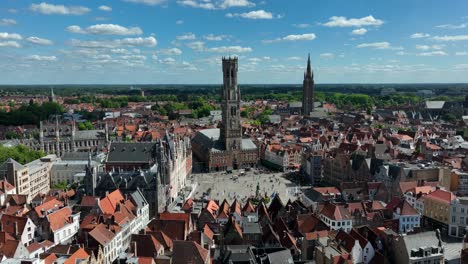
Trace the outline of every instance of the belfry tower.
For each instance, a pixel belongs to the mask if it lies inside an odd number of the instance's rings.
[[[302,111],[302,115],[307,116],[311,115],[310,114],[314,109],[314,84],[313,73],[311,69],[310,57],[310,53],[308,56],[307,66],[307,70],[304,73],[303,90]]]
[[[240,150],[241,148],[242,137],[241,130],[240,105],[240,92],[237,81],[238,63],[237,57],[231,58],[232,57],[227,58],[223,57],[222,59],[223,81],[223,85],[221,97],[222,111],[222,123],[220,129],[220,140],[224,143],[226,151]]]

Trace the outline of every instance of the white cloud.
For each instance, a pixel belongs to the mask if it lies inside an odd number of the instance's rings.
[[[104,5],[102,5],[98,7],[99,10],[108,12],[112,11],[112,7]]]
[[[455,55],[458,56],[467,56],[468,54],[468,52],[464,51],[462,52],[456,52]]]
[[[0,32],[0,40],[21,40],[22,38],[22,36],[16,33],[10,33],[4,32]]]
[[[270,12],[263,10],[259,10],[255,11],[252,11],[244,13],[228,13],[227,12],[226,17],[240,17],[248,19],[255,19],[253,20],[262,19],[273,19],[274,17],[274,15]],[[278,15],[277,18],[280,18]]]
[[[40,61],[56,61],[57,59],[57,57],[55,56],[46,56],[36,55],[32,55],[26,58],[29,60]]]
[[[299,28],[307,28],[311,27],[311,25],[306,23],[303,23],[299,24],[293,24],[294,27]]]
[[[119,48],[115,49],[112,49],[109,51],[115,54],[127,54],[130,52],[127,49]]]
[[[286,58],[287,60],[291,60],[296,61],[303,60],[303,58],[297,56],[294,56]]]
[[[1,41],[0,39],[0,47],[8,47],[19,48],[22,46],[16,41]]]
[[[457,70],[467,70],[468,68],[468,64],[456,64],[458,65],[454,65],[454,69]]]
[[[177,25],[181,25],[185,23],[184,22],[183,20],[177,20],[176,23]]]
[[[177,40],[194,40],[196,37],[196,35],[192,33],[187,33],[176,37]]]
[[[454,35],[450,36],[444,35],[446,36],[434,36],[433,39],[437,41],[463,41],[468,40],[468,35]]]
[[[373,43],[363,43],[356,46],[358,48],[365,48],[382,49],[382,50],[385,49],[400,50],[404,48],[400,47],[395,47],[391,46],[389,42],[375,42]]]
[[[324,53],[320,54],[321,59],[322,58],[326,58],[329,59],[334,58],[335,55],[332,53]]]
[[[224,9],[232,7],[251,7],[255,6],[255,4],[247,0],[225,0],[218,6],[222,9]]]
[[[128,38],[112,40],[87,40],[87,41],[72,39],[70,44],[73,46],[85,48],[111,48],[109,49],[117,48],[125,46],[138,46],[153,47],[157,45],[157,39],[151,36],[152,37],[140,38],[142,37],[134,38]]]
[[[368,30],[364,28],[358,28],[360,29],[356,29],[351,32],[352,35],[362,35],[366,34]]]
[[[89,8],[82,6],[70,6],[58,5],[50,4],[43,2],[39,3],[41,4],[31,4],[30,9],[31,11],[47,15],[53,15],[51,14],[62,15],[83,15],[91,11]]]
[[[430,52],[426,52],[417,54],[417,56],[445,56],[448,54],[443,51],[432,51]]]
[[[189,48],[194,50],[197,51],[203,51],[205,47],[204,44],[206,43],[199,41],[194,41],[196,42],[191,42],[186,44]]]
[[[410,38],[425,38],[430,37],[430,35],[426,33],[415,33],[411,35]]]
[[[416,45],[416,49],[421,50],[429,50],[433,49],[435,50],[439,50],[443,49],[445,45]]]
[[[190,0],[178,0],[177,3],[182,6],[197,8],[208,9],[217,9],[215,5],[213,3],[204,1]]]
[[[114,24],[96,24],[98,25],[93,25],[86,28],[82,28],[76,25],[74,25],[67,27],[67,31],[74,33],[82,34],[105,35],[121,35],[125,36],[130,35],[140,35],[144,32],[138,27],[131,27],[129,28]]]
[[[462,29],[468,27],[468,23],[464,23],[457,25],[449,24],[445,24],[436,26],[437,28],[452,29]]]
[[[212,10],[221,9],[225,9],[233,7],[253,7],[256,5],[252,2],[247,0],[221,0],[213,2],[209,0],[177,0],[177,3],[182,6],[196,8],[207,9]]]
[[[228,35],[219,35],[210,34],[203,36],[204,39],[210,41],[221,41],[229,37]]]
[[[164,4],[168,1],[166,0],[122,0],[126,2],[127,2],[143,4],[152,6]]]
[[[164,49],[160,50],[157,52],[158,54],[167,55],[181,55],[182,53],[182,51],[180,49],[176,48],[171,48],[169,49]]]
[[[385,21],[378,19],[376,19],[371,15],[368,16],[360,18],[353,18],[347,19],[346,17],[340,16],[336,16],[330,17],[329,21],[323,24],[324,26],[331,27],[353,27],[374,26],[378,26],[382,25]]]
[[[168,57],[170,58],[166,58],[160,61],[163,62],[161,63],[171,65],[176,63],[176,60],[174,58]]]
[[[220,46],[222,47],[217,47],[209,48],[206,50],[210,52],[223,53],[242,53],[251,52],[252,50],[253,49],[249,47],[233,46]]]
[[[142,55],[124,55],[120,57],[125,60],[142,60],[140,61],[146,60],[146,56]]]
[[[185,70],[198,71],[199,69],[194,65],[186,61],[183,61],[181,65],[182,65],[182,66]]]
[[[29,37],[25,40],[27,41],[34,44],[41,45],[51,45],[54,43],[50,40],[33,36],[31,37]]]
[[[317,36],[313,33],[309,33],[305,34],[295,34],[284,36],[286,37],[279,38],[272,40],[265,40],[262,42],[267,43],[271,43],[285,41],[307,41],[314,40],[316,37]]]
[[[10,26],[15,25],[18,23],[15,21],[17,20],[4,18],[0,20],[0,26]]]

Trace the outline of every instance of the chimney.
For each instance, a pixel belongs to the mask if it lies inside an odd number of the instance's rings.
[[[19,235],[18,224],[18,223],[16,220],[14,223],[14,233],[17,237]]]
[[[134,252],[134,256],[137,257],[138,256],[137,251],[137,243],[135,240],[133,243]]]

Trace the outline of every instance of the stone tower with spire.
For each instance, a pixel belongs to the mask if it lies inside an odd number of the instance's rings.
[[[240,90],[237,83],[238,61],[237,57],[231,58],[226,58],[222,57],[223,81],[223,87],[221,96],[222,112],[222,124],[220,128],[220,136],[221,142],[223,142],[227,151],[239,151],[241,148],[242,137],[241,130],[240,105]]]
[[[313,73],[311,69],[310,57],[310,53],[308,56],[307,67],[307,69],[304,74],[303,87],[303,91],[302,110],[302,114],[305,116],[309,116],[310,114],[314,109],[314,84]]]
[[[53,88],[51,88],[50,94],[48,100],[49,98],[49,102],[56,102],[55,94],[54,93]]]

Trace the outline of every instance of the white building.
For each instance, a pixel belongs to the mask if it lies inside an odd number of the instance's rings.
[[[425,195],[426,195],[434,191],[435,191],[435,187],[429,186],[419,186],[406,191],[404,195],[405,200],[415,209],[421,214],[424,212],[424,199]]]
[[[34,242],[35,234],[37,227],[29,217],[21,217],[3,214],[4,215],[0,215],[0,230],[10,234],[23,245],[27,246]]]
[[[11,158],[4,162],[0,167],[0,176],[5,177],[12,185],[16,187],[16,193],[19,194],[28,195],[28,202],[37,195],[47,193],[50,189],[50,172],[52,167],[52,163],[57,159],[56,155],[52,154],[23,165],[12,159]]]
[[[338,230],[342,229],[347,232],[352,231],[352,217],[348,209],[341,205],[336,205],[332,203],[327,203],[329,204],[325,204],[320,214],[320,219],[332,230]]]
[[[48,193],[50,189],[50,174],[53,162],[57,159],[57,155],[51,154],[53,155],[48,155],[42,158],[38,159],[24,165],[28,168],[29,173],[30,191],[29,195],[31,200],[35,195]]]
[[[393,212],[393,219],[398,219],[399,221],[399,232],[402,233],[407,233],[412,231],[416,228],[420,228],[420,223],[421,217],[420,213],[415,209],[405,200],[402,202],[396,207],[395,208]]]
[[[73,214],[72,209],[68,206],[54,211],[46,215],[47,220],[49,224],[49,228],[52,233],[53,237],[53,242],[56,244],[64,244],[70,242],[75,235],[78,231],[79,227],[79,223],[80,213]]]
[[[449,236],[462,238],[466,233],[466,229],[468,225],[468,197],[458,197],[452,201],[450,205],[449,229]]]

